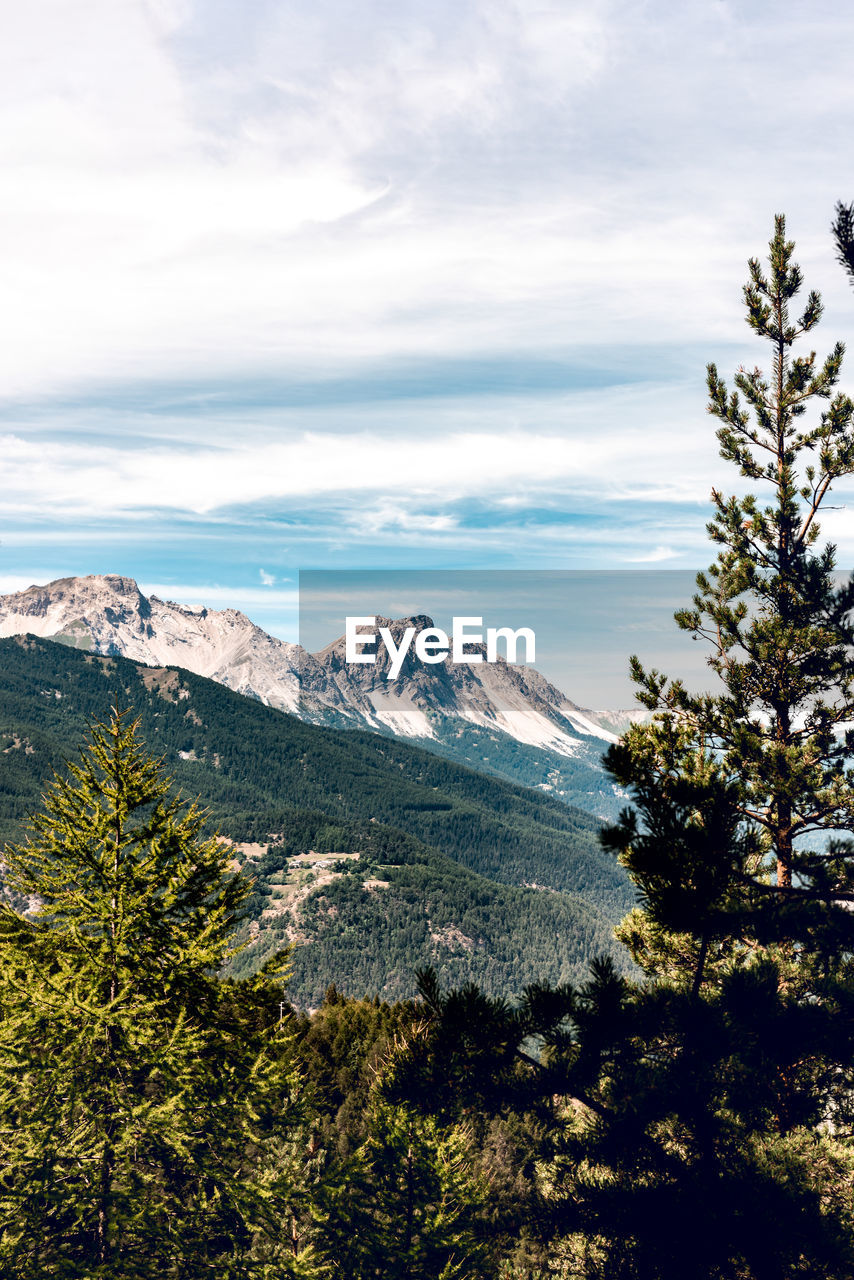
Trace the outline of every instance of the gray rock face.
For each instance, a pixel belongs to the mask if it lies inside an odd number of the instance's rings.
[[[116,654],[155,666],[180,666],[286,710],[296,710],[298,700],[298,646],[288,644],[266,634],[239,611],[230,609],[219,611],[191,607],[143,595],[134,580],[113,575],[94,575],[60,580],[0,598],[0,637],[28,632],[108,655]]]
[[[0,598],[0,636],[31,633],[108,655],[116,654],[151,665],[182,667],[307,720],[383,730],[414,739],[438,739],[443,721],[457,720],[506,734],[520,742],[564,756],[575,756],[584,746],[611,741],[622,726],[618,713],[595,713],[581,709],[534,669],[505,663],[455,664],[448,658],[431,666],[417,661],[411,649],[396,680],[387,680],[391,657],[382,645],[377,645],[375,664],[346,664],[343,636],[315,654],[266,634],[237,609],[214,610],[146,597],[133,579],[110,574],[62,579]],[[377,618],[377,627],[388,626],[397,644],[408,626],[419,632],[434,625],[429,616],[421,615],[399,619]]]

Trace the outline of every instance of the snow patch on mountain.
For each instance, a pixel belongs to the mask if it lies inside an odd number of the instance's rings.
[[[423,664],[410,651],[396,680],[388,680],[390,658],[379,650],[375,664],[347,664],[343,636],[316,654],[268,635],[237,609],[214,610],[145,596],[134,580],[113,574],[61,579],[0,598],[0,638],[28,632],[105,655],[119,655],[155,667],[177,666],[217,681],[238,692],[313,722],[373,729],[440,746],[462,723],[508,736],[521,744],[567,758],[585,759],[596,769],[605,743],[613,742],[633,713],[599,713],[579,708],[535,669],[506,663],[454,664],[450,658],[433,665]],[[387,626],[397,642],[409,626],[419,632],[434,625],[427,615],[398,619],[376,618],[377,626]]]
[[[411,696],[376,690],[369,695],[369,703],[373,709],[375,722],[399,736],[415,738],[435,738],[435,732],[424,709],[415,704]]]

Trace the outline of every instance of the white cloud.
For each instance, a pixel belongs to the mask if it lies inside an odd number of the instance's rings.
[[[629,555],[624,558],[630,563],[659,563],[677,558],[678,553],[671,547],[659,545],[644,553],[633,555]]]
[[[14,593],[26,590],[29,586],[45,584],[58,578],[61,574],[50,568],[33,569],[30,574],[0,573],[0,595]]]
[[[407,510],[400,502],[390,502],[386,501],[372,507],[358,504],[351,513],[348,522],[350,530],[361,537],[393,536],[398,533],[425,535],[443,534],[456,534],[460,522],[454,515],[446,513],[432,514],[427,512]]]
[[[804,12],[794,3],[633,5],[626,0],[402,0],[395,4],[261,0],[247,6],[167,0],[36,0],[10,10],[0,53],[0,230],[5,257],[0,396],[41,398],[40,420],[21,414],[0,446],[7,519],[50,511],[79,542],[99,536],[74,522],[125,513],[128,541],[156,508],[213,517],[235,504],[329,499],[343,540],[380,539],[391,545],[500,545],[500,529],[464,530],[451,504],[469,497],[500,505],[504,516],[547,493],[613,503],[618,527],[634,503],[659,504],[658,522],[632,517],[650,563],[685,550],[661,513],[668,504],[706,501],[711,484],[734,485],[702,423],[702,365],[736,342],[748,365],[764,359],[743,324],[740,295],[746,257],[763,251],[775,209],[787,209],[808,284],[820,286],[828,305],[819,348],[851,332],[854,298],[834,262],[827,227],[839,190],[839,141],[853,121],[854,85],[848,64],[854,19],[824,0]],[[485,383],[466,399],[432,396],[376,405],[355,390],[352,403],[250,414],[205,409],[199,393],[254,388],[263,380],[372,379],[468,359],[494,367],[544,355],[572,361],[573,349],[599,344],[604,371],[635,367],[647,347],[675,356],[649,383],[548,398]],[[608,533],[547,524],[515,532],[518,544],[560,555],[567,540],[608,546]],[[196,412],[155,413],[141,385],[173,380]],[[825,528],[847,546],[847,519],[830,512]],[[791,110],[783,121],[772,107],[783,83]],[[275,563],[260,547],[245,563]],[[682,385],[689,342],[693,382]]]
[[[710,482],[706,449],[687,453],[683,431],[647,434],[616,429],[580,442],[576,436],[517,430],[466,432],[397,439],[364,433],[305,435],[284,443],[244,444],[205,450],[156,448],[134,451],[58,443],[49,448],[14,437],[0,438],[0,465],[3,469],[7,508],[108,513],[124,510],[162,508],[206,514],[227,507],[279,498],[347,494],[354,518],[379,528],[394,525],[431,531],[452,528],[448,514],[411,515],[398,495],[360,514],[353,506],[366,494],[404,495],[425,500],[432,495],[446,501],[497,492],[535,492],[538,488],[594,490],[620,501],[643,495],[653,501],[706,499]],[[679,471],[670,469],[674,452],[681,453]]]
[[[823,46],[830,9],[819,3],[803,27],[791,11],[764,33],[765,7],[739,16],[736,42],[727,6],[635,7],[623,2],[511,3],[402,4],[391,23],[383,6],[280,0],[234,10],[175,0],[38,1],[11,14],[1,56],[0,161],[4,174],[3,243],[10,259],[4,282],[7,323],[0,394],[41,393],[63,387],[144,376],[249,378],[283,367],[341,369],[399,354],[533,351],[585,342],[681,341],[740,333],[739,292],[744,257],[760,248],[777,205],[811,210],[794,231],[815,237],[814,255],[840,299],[846,298],[825,231],[839,182],[835,150],[812,155],[810,189],[788,190],[788,177],[757,176],[756,157],[774,124],[766,101],[771,62],[750,63],[759,32],[776,40],[780,76],[797,67],[812,84],[811,56],[822,48],[821,94],[801,93],[803,110],[787,123],[787,154],[823,145],[814,124],[853,105],[843,35],[850,20],[833,9],[834,41]]]
[[[182,604],[201,604],[221,608],[237,607],[244,610],[255,606],[265,609],[276,607],[286,611],[297,607],[299,600],[298,590],[294,589],[271,591],[259,588],[240,585],[224,586],[215,582],[169,583],[145,580],[139,582],[140,589],[147,595]]]

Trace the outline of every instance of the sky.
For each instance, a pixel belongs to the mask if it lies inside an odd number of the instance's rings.
[[[276,635],[296,639],[299,569],[688,570],[708,564],[709,490],[742,491],[744,483],[719,457],[705,398],[705,364],[714,360],[724,377],[769,358],[745,324],[741,296],[749,256],[764,254],[777,212],[785,212],[807,285],[821,290],[827,309],[814,337],[819,352],[854,336],[854,294],[835,260],[829,228],[837,200],[854,200],[854,13],[824,1],[627,0],[39,0],[4,7],[0,60],[2,275],[0,592],[79,573],[123,573],[165,598],[240,608]],[[853,484],[839,484],[822,528],[854,564]]]

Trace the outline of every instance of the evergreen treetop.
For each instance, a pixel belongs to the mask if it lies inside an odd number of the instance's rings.
[[[66,774],[56,776],[44,796],[44,811],[33,816],[29,840],[6,851],[6,885],[13,893],[39,904],[30,917],[35,932],[49,931],[73,950],[77,974],[100,975],[114,1002],[127,984],[164,995],[185,984],[201,983],[200,992],[226,959],[240,908],[247,894],[247,884],[229,873],[226,852],[214,837],[202,838],[203,813],[174,794],[160,762],[148,756],[138,741],[138,724],[117,708],[108,724],[96,726],[78,763],[68,763]],[[20,931],[24,921],[6,905],[2,909],[5,927]]]
[[[467,989],[444,996],[429,973],[421,985],[433,1019],[398,1065],[393,1085],[400,1096],[432,1096],[452,1116],[463,1098],[491,1108],[528,1107],[546,1125],[542,1171],[531,1189],[530,1212],[572,1276],[617,1280],[785,1280],[799,1275],[847,1280],[854,1271],[854,1150],[854,845],[834,837],[854,830],[853,718],[852,587],[837,583],[833,547],[818,549],[818,513],[835,479],[854,471],[854,404],[835,390],[843,353],[839,343],[822,364],[792,349],[819,322],[821,299],[811,293],[798,319],[790,317],[802,281],[782,219],[777,217],[767,272],[753,259],[744,297],[749,325],[771,348],[771,372],[738,370],[732,394],[710,364],[707,384],[722,454],[757,488],[743,497],[714,494],[710,535],[720,551],[677,624],[709,643],[717,687],[700,695],[633,660],[641,700],[654,714],[608,752],[607,763],[634,803],[605,837],[637,885],[641,902],[619,929],[641,973],[636,981],[619,976],[610,961],[597,962],[584,986],[530,987],[518,1008]],[[803,422],[811,401],[824,406],[811,427]]]
[[[279,1027],[276,964],[246,984],[224,984],[217,977],[247,885],[228,870],[226,848],[201,836],[202,814],[171,795],[159,763],[146,755],[129,714],[116,709],[108,725],[95,725],[81,759],[52,783],[26,843],[7,852],[8,885],[28,910],[23,914],[6,901],[0,911],[0,1272],[17,1280],[51,1277],[235,1277],[312,1275],[310,1256],[287,1247],[279,1238],[280,1217],[300,1193],[298,1080],[285,1027]]]
[[[692,607],[676,613],[677,624],[712,646],[708,662],[722,682],[706,696],[691,696],[682,684],[631,662],[641,701],[655,712],[663,733],[672,737],[677,723],[702,751],[720,760],[723,773],[738,784],[741,817],[762,829],[781,890],[802,884],[807,862],[795,852],[798,839],[816,831],[845,830],[854,823],[854,776],[847,762],[854,747],[854,733],[847,725],[854,715],[854,671],[850,659],[854,587],[836,582],[834,546],[814,550],[819,534],[818,513],[835,479],[854,471],[854,402],[836,389],[845,348],[839,342],[821,364],[814,353],[794,355],[793,346],[813,329],[823,313],[819,294],[811,292],[797,320],[790,313],[803,281],[780,215],[770,244],[768,272],[753,258],[744,295],[748,324],[771,347],[771,373],[739,368],[731,393],[713,363],[708,366],[709,412],[722,422],[717,434],[722,456],[760,488],[743,496],[725,496],[713,489],[714,516],[707,529],[720,550],[715,564],[699,575]],[[812,426],[802,422],[812,401],[825,406]],[[648,731],[633,740],[650,742]]]

